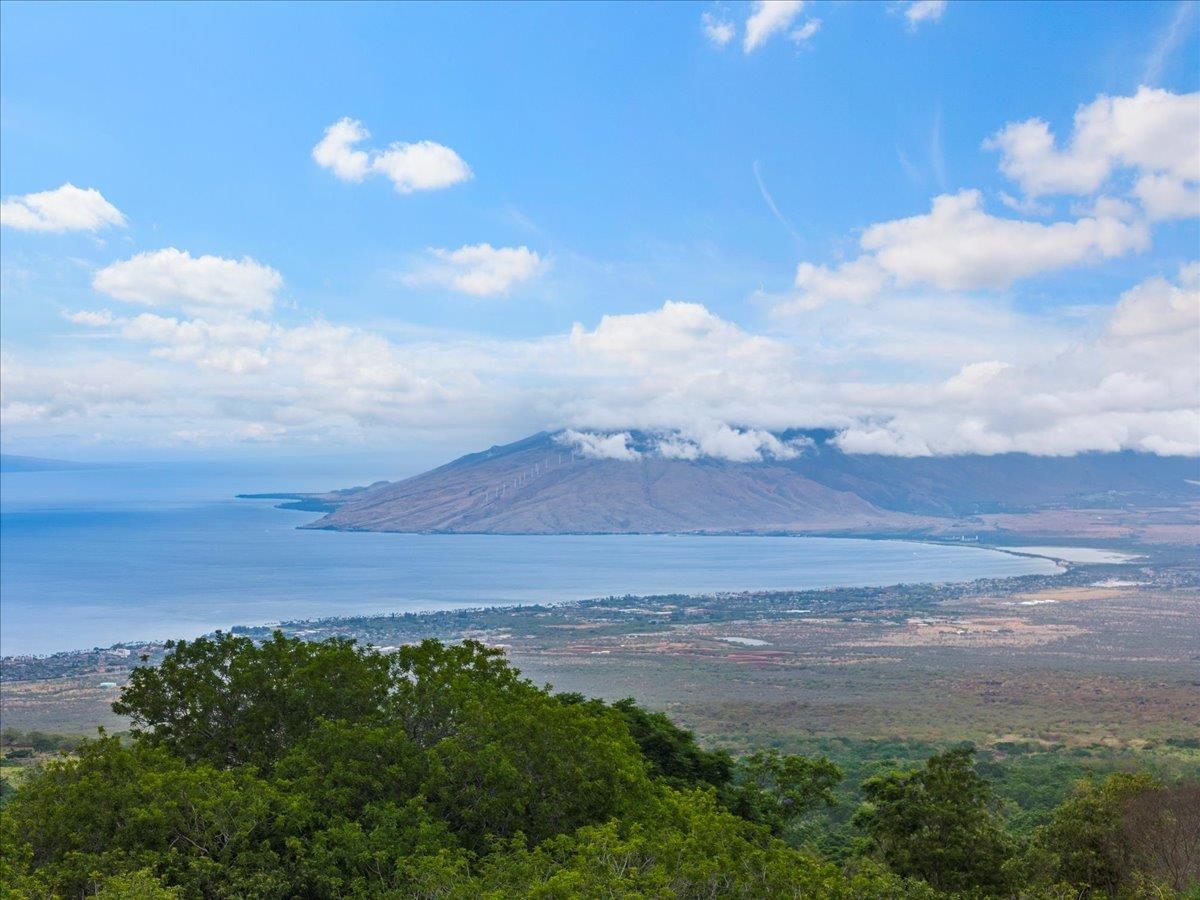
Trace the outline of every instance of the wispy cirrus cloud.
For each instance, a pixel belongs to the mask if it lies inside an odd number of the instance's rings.
[[[1153,48],[1147,56],[1141,82],[1152,87],[1157,86],[1171,58],[1184,43],[1190,34],[1194,34],[1196,18],[1200,5],[1196,0],[1179,0],[1173,16],[1154,44]]]

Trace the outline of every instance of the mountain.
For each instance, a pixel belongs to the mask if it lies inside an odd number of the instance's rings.
[[[968,516],[986,513],[1017,513],[1040,509],[1125,506],[1143,507],[1184,505],[1200,498],[1200,459],[1131,452],[1087,453],[1070,456],[1035,456],[1021,453],[927,457],[904,457],[844,453],[832,443],[832,432],[806,432],[812,442],[809,451],[789,464],[796,472],[831,487],[853,492],[885,508],[935,516]]]
[[[328,512],[307,528],[407,532],[552,533],[738,532],[879,533],[935,534],[979,514],[1062,508],[1178,507],[1196,501],[1197,460],[1124,453],[1051,458],[1022,455],[905,458],[841,453],[829,432],[790,432],[778,436],[785,446],[804,448],[795,457],[742,463],[710,458],[665,458],[653,452],[657,437],[635,432],[629,438],[630,459],[592,458],[565,445],[560,434],[544,433],[467,456],[412,478],[319,495],[289,495],[297,507]]]

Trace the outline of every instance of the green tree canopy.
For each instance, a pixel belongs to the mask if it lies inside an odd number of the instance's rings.
[[[734,765],[732,758],[726,751],[707,751],[697,743],[693,733],[676,725],[664,713],[648,711],[637,705],[631,697],[617,701],[613,705],[621,714],[629,731],[649,765],[650,774],[677,788],[691,788],[703,786],[722,788],[729,784],[733,776]]]
[[[1089,778],[1079,781],[1071,795],[1056,810],[1050,822],[1036,833],[1035,843],[1042,853],[1055,861],[1055,874],[1062,880],[1111,897],[1157,886],[1165,890],[1200,892],[1200,786],[1193,782],[1165,785],[1146,773],[1115,773],[1102,780]]]
[[[360,721],[380,714],[389,689],[389,660],[381,654],[357,647],[352,640],[334,639],[318,643],[284,637],[279,631],[261,644],[245,637],[218,632],[215,636],[167,644],[168,653],[158,667],[136,667],[113,710],[130,717],[133,730],[144,744],[164,747],[187,761],[205,761],[221,767],[249,763],[267,767],[324,720]]]
[[[995,807],[990,785],[974,771],[974,748],[961,747],[933,756],[919,769],[896,771],[871,778],[863,784],[864,806],[856,813],[854,822],[865,832],[871,849],[897,874],[921,878],[937,889],[951,891],[978,889],[998,891],[1005,889],[1004,864],[1013,851]]]
[[[221,634],[172,645],[161,665],[137,669],[115,707],[135,722],[131,742],[103,735],[30,771],[0,811],[0,898],[20,898],[411,898],[847,898],[1067,898],[1090,890],[1123,896],[1167,896],[1195,885],[1200,788],[1130,776],[1082,784],[1018,855],[969,748],[934,755],[924,766],[870,778],[862,787],[866,801],[854,817],[866,850],[839,866],[786,843],[822,820],[814,812],[833,805],[841,771],[829,761],[760,750],[740,759],[701,747],[692,733],[626,699],[612,705],[535,686],[495,650],[471,641],[449,646],[430,640],[388,655],[341,640],[309,643],[277,635],[262,643]]]

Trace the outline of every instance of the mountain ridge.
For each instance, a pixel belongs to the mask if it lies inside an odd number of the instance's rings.
[[[316,495],[293,495],[298,507],[327,513],[305,528],[366,531],[541,534],[574,533],[746,533],[941,534],[948,528],[968,527],[977,515],[1063,508],[1177,507],[1193,502],[1200,492],[1187,482],[1197,474],[1197,460],[1126,453],[1039,458],[1022,454],[910,458],[844,454],[832,441],[832,432],[788,431],[775,438],[803,450],[746,462],[713,457],[669,458],[649,452],[657,437],[649,432],[623,432],[629,458],[598,458],[570,445],[568,432],[545,432],[469,454],[408,479]]]

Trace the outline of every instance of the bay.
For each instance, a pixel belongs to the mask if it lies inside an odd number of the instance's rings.
[[[0,475],[0,654],[36,654],[108,646],[118,642],[195,636],[218,628],[311,618],[496,605],[556,602],[611,595],[812,588],[967,580],[1056,571],[1050,560],[1014,556],[977,547],[830,538],[655,535],[537,536],[382,534],[297,530],[315,514],[276,509],[270,501],[235,500],[236,493],[317,490],[353,482],[329,472],[205,465],[144,466]]]

